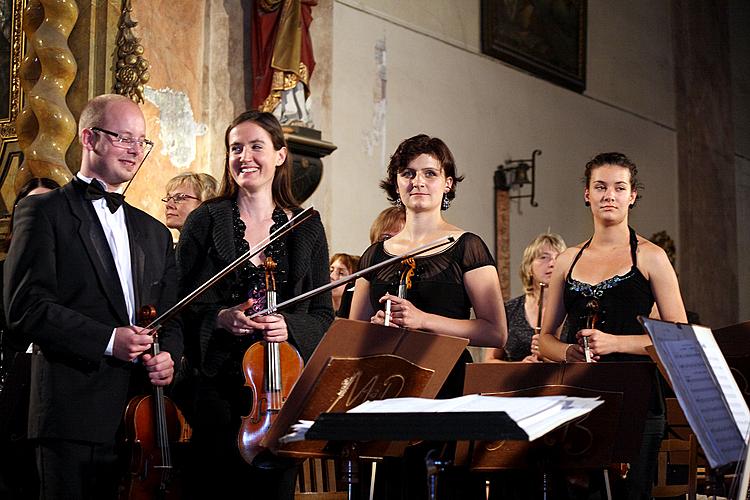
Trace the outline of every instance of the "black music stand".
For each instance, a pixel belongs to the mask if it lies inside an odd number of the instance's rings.
[[[356,488],[352,486],[357,472],[356,461],[358,457],[357,452],[361,444],[371,441],[410,441],[511,440],[528,441],[528,435],[504,412],[459,412],[429,413],[420,412],[416,413],[322,413],[306,434],[306,439],[342,442],[345,450],[347,481],[350,486],[350,500],[356,497]],[[428,480],[430,499],[436,499],[437,479],[448,463],[430,454],[427,458]]]
[[[434,398],[468,343],[467,339],[376,325],[359,321],[337,319],[321,341],[261,444],[279,455],[297,458],[338,458],[342,453],[340,441],[328,446],[327,440],[307,440],[281,444],[278,439],[289,433],[290,427],[300,420],[315,420],[323,413],[344,412],[366,401],[396,397],[417,397]],[[401,456],[407,443],[384,441],[373,441],[371,436],[361,447],[354,443],[343,450],[348,463],[354,467],[358,455],[375,456]],[[356,486],[350,484],[350,499]],[[353,471],[349,471],[349,480],[354,480]]]

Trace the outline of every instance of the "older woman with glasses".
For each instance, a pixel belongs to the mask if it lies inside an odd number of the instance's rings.
[[[177,231],[181,230],[188,215],[204,201],[216,196],[218,189],[218,183],[215,178],[208,174],[187,172],[178,175],[168,181],[166,186],[167,196],[161,199],[165,204],[165,212],[166,226]]]

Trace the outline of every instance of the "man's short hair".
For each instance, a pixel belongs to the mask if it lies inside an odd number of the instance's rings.
[[[79,136],[83,129],[100,126],[104,123],[108,108],[111,104],[121,102],[133,102],[128,97],[117,94],[104,94],[93,98],[86,105],[82,111],[79,119],[78,132]]]

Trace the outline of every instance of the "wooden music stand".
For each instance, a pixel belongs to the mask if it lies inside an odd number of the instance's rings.
[[[326,447],[326,441],[307,440],[280,445],[278,439],[288,433],[292,424],[300,420],[316,420],[321,413],[344,412],[366,401],[396,397],[435,397],[468,343],[466,339],[411,330],[380,326],[360,321],[337,319],[321,341],[261,444],[279,455],[299,458],[339,456],[338,446]],[[373,456],[400,456],[405,445],[391,446],[387,443],[374,443],[362,448],[361,453]]]
[[[559,395],[592,397],[597,395],[605,402],[582,419],[568,424],[540,439],[530,443],[517,441],[492,441],[460,442],[457,447],[456,463],[468,465],[473,471],[486,472],[508,469],[542,468],[543,471],[573,469],[603,469],[613,463],[630,463],[638,457],[650,394],[642,389],[653,385],[655,370],[653,363],[643,362],[626,363],[574,363],[562,364],[484,363],[467,365],[464,393],[509,396]]]

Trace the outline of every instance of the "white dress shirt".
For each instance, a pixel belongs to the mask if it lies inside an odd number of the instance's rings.
[[[106,200],[102,198],[97,200],[90,200],[101,223],[105,236],[113,257],[126,305],[128,317],[131,323],[135,325],[135,304],[129,238],[125,218],[124,209],[121,205],[113,214],[106,205]],[[115,333],[114,329],[104,354],[112,356]],[[85,176],[78,172],[76,177],[89,184],[93,179]],[[106,190],[106,183],[98,181]]]

